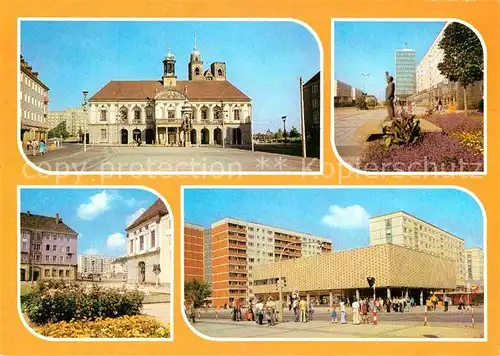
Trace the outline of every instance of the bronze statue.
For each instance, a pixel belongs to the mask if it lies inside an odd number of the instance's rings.
[[[386,104],[389,118],[391,118],[395,117],[394,103],[395,87],[395,86],[392,75],[391,77],[387,71],[386,74],[386,79],[387,83],[386,92]]]

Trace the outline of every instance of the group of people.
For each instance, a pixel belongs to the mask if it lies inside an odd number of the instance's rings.
[[[40,154],[40,155],[44,155],[45,154],[46,144],[44,139],[43,141],[43,139],[39,141],[35,139],[36,140],[29,140],[26,145],[26,151],[34,156],[36,156],[37,152],[41,153]]]
[[[410,312],[411,308],[416,307],[416,303],[413,297],[394,297],[392,298],[386,298],[385,302],[382,298],[381,304],[382,302],[381,307],[388,313],[392,312],[390,311],[403,313],[404,312]]]
[[[309,303],[303,298],[298,298],[298,297],[288,301],[288,306],[289,310],[293,310],[295,318],[294,321],[297,322],[305,322],[312,321],[314,310],[314,304],[313,300],[310,300]]]

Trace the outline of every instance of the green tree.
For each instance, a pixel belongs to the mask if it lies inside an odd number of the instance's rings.
[[[281,139],[285,136],[283,136],[283,131],[282,129],[278,129],[278,131],[274,134],[274,138],[277,139]]]
[[[356,107],[361,110],[367,110],[368,108],[366,101],[366,100],[365,96],[360,96],[362,97],[358,97],[356,101]]]
[[[297,128],[293,126],[290,131],[289,133],[289,137],[291,138],[295,138],[300,137],[300,134]]]
[[[467,26],[453,21],[445,30],[442,39],[439,44],[439,48],[443,49],[444,53],[444,57],[442,62],[437,65],[442,75],[452,82],[458,82],[464,89],[464,100],[465,110],[467,113],[467,100],[466,91],[468,86],[476,81],[482,80],[484,71],[484,62],[483,49],[480,41],[476,34]]]
[[[211,290],[210,286],[206,281],[193,280],[195,279],[185,282],[184,287],[185,301],[189,301],[194,303],[194,307],[197,308],[203,305],[206,298],[211,297]]]

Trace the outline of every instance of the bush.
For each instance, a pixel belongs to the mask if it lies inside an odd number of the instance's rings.
[[[25,298],[23,310],[27,315],[31,322],[36,324],[55,323],[62,321],[81,320],[92,320],[98,318],[112,318],[127,315],[135,315],[140,314],[142,307],[142,303],[144,296],[143,292],[133,291],[126,291],[125,289],[105,288],[94,285],[88,290],[78,284],[70,284],[47,282],[38,284],[34,290],[30,292],[30,296]]]
[[[64,321],[48,324],[34,328],[34,330],[43,336],[57,338],[170,338],[170,325],[164,324],[152,317],[144,315],[137,316],[123,316],[115,318],[98,318],[93,321],[86,320],[72,321],[68,322]]]
[[[415,143],[420,136],[421,131],[420,126],[420,120],[415,119],[415,115],[406,114],[402,114],[400,118],[393,117],[387,120],[382,123],[382,128],[383,142],[388,148],[394,145],[409,145]]]
[[[364,96],[360,97],[356,100],[356,108],[358,108],[360,110],[368,110],[368,107]]]

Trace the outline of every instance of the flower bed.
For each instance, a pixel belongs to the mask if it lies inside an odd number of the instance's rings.
[[[144,315],[136,316],[125,316],[114,318],[98,318],[92,321],[86,320],[71,321],[69,322],[63,321],[56,323],[51,323],[40,326],[34,328],[35,331],[44,336],[56,338],[170,338],[170,326],[162,323],[152,317]]]
[[[114,318],[123,316],[137,315],[141,313],[144,293],[136,291],[128,291],[124,289],[109,288],[105,288],[95,285],[88,289],[76,283],[68,284],[61,282],[40,282],[33,290],[23,297],[22,304],[22,309],[26,314],[31,322],[38,325],[49,323],[57,323],[61,321],[84,320],[93,320],[99,318]]]
[[[448,114],[444,115],[431,115],[425,119],[442,128],[442,133],[429,132],[423,133],[418,143],[408,146],[399,146],[386,149],[379,141],[369,143],[360,158],[359,169],[366,171],[383,172],[392,172],[405,171],[420,172],[424,171],[431,172],[443,171],[448,172],[471,172],[484,170],[483,149],[484,145],[483,134],[483,121],[481,117],[467,117],[463,114]]]

